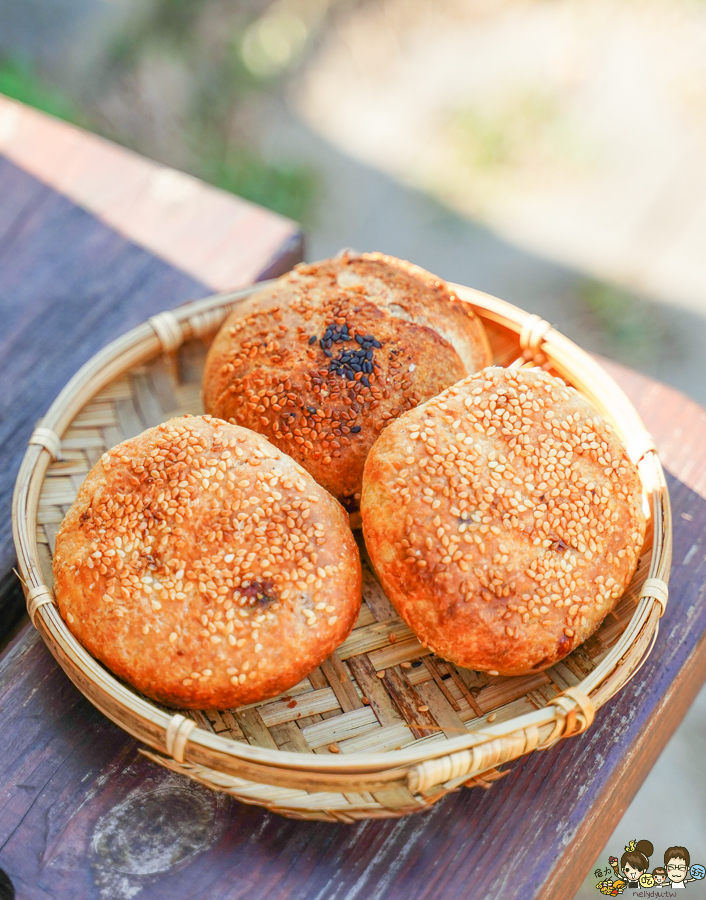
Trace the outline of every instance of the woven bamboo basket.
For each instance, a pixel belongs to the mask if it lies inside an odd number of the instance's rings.
[[[651,650],[666,603],[671,554],[671,521],[668,492],[654,444],[628,399],[593,359],[542,320],[500,300],[461,286],[453,286],[461,298],[470,303],[488,330],[496,364],[517,366],[542,364],[581,391],[617,429],[640,473],[649,514],[648,535],[634,580],[597,632],[564,660],[544,672],[520,677],[497,677],[456,667],[422,647],[385,597],[361,548],[364,562],[364,600],[354,631],[332,656],[287,694],[260,704],[233,709],[177,713],[153,703],[114,677],[77,642],[60,617],[52,592],[52,554],[56,533],[86,474],[107,448],[175,415],[202,413],[200,390],[202,368],[210,339],[231,309],[261,285],[213,297],[159,315],[115,340],[90,360],[64,388],[32,436],[17,480],[13,510],[14,535],[31,620],[70,679],[97,708],[148,748],[141,751],[155,762],[239,799],[295,818],[350,822],[361,819],[395,817],[426,808],[461,785],[486,787],[503,774],[497,767],[589,728],[596,711],[629,681]]]

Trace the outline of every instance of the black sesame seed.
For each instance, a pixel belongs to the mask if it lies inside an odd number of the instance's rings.
[[[357,433],[361,431],[361,426],[357,425],[350,427],[350,432],[355,433]]]
[[[363,344],[364,339],[359,335],[357,334],[356,333],[355,338],[356,342],[359,344]]]
[[[351,363],[351,368],[352,368],[354,372],[360,372],[361,368],[360,364],[359,364],[355,362]]]
[[[375,339],[373,335],[364,335],[363,338],[364,341],[368,341],[373,342]]]
[[[317,336],[316,335],[312,335],[309,339],[309,345],[313,345],[317,340]]]
[[[314,414],[316,412],[316,408],[315,407],[307,406],[306,408],[310,414]]]
[[[367,360],[372,360],[373,358],[373,351],[370,349],[368,349],[365,354]]]
[[[332,352],[330,350],[326,349],[323,350],[323,351],[325,355],[329,358],[333,357],[332,356]]]
[[[367,387],[371,386],[370,385],[368,378],[365,376],[364,375],[361,379],[361,382]]]
[[[372,374],[373,370],[373,366],[371,362],[367,361],[365,361],[362,365],[362,371],[369,374]]]
[[[420,660],[416,660],[411,663],[412,668],[417,668],[421,666],[422,665],[422,661]]]
[[[378,348],[378,350],[382,346],[380,342],[376,340],[375,340],[371,343],[373,343],[373,347]]]

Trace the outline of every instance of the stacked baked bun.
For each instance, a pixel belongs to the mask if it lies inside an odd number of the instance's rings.
[[[361,572],[358,551],[342,507],[307,472],[258,434],[209,417],[176,418],[121,444],[104,455],[88,475],[57,536],[54,560],[55,590],[60,612],[77,638],[99,660],[146,695],[180,708],[228,708],[274,696],[299,682],[344,640],[356,622],[361,600]]]
[[[397,419],[383,432],[367,458],[361,508],[366,545],[387,595],[423,643],[443,657],[465,667],[509,676],[548,668],[589,637],[618,600],[634,574],[646,531],[640,477],[610,425],[575,390],[540,370],[487,368]]]
[[[360,506],[367,549],[387,595],[424,645],[461,666],[509,675],[540,671],[563,657],[589,636],[615,604],[634,573],[645,532],[640,478],[612,429],[576,391],[542,371],[489,368],[490,350],[481,322],[443,283],[414,265],[378,254],[346,255],[311,265],[303,265],[238,305],[213,342],[204,373],[205,416],[172,419],[110,450],[89,473],[57,536],[54,565],[57,605],[72,632],[96,658],[144,694],[175,707],[227,708],[270,698],[294,686],[343,642],[355,624],[361,601],[361,563],[346,511]]]
[[[476,315],[442,282],[420,268],[394,258],[377,254],[349,255],[301,266],[240,304],[225,322],[210,349],[204,375],[204,405],[209,414],[261,433],[308,470],[316,480],[351,510],[358,507],[365,458],[378,435],[396,417],[492,361],[485,331]]]

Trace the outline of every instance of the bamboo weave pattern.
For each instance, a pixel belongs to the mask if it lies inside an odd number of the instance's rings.
[[[162,743],[166,751],[145,753],[163,765],[250,803],[257,803],[291,816],[342,821],[399,815],[423,809],[460,784],[487,786],[503,774],[495,766],[589,727],[595,707],[581,688],[630,625],[640,602],[653,604],[634,636],[635,658],[597,701],[604,702],[632,673],[657,629],[655,608],[662,612],[668,595],[664,580],[651,574],[652,543],[649,531],[638,570],[629,589],[593,636],[564,660],[542,673],[506,679],[457,667],[426,650],[396,613],[376,580],[361,543],[364,581],[362,609],[353,633],[322,665],[284,695],[265,702],[231,710],[210,710],[171,715]],[[167,353],[128,368],[87,402],[61,435],[61,457],[52,462],[42,483],[37,512],[38,567],[48,588],[52,588],[51,558],[58,529],[86,474],[106,449],[175,415],[202,413],[199,385],[209,338],[192,337],[176,349],[181,326],[175,315],[150,323]],[[326,786],[290,787],[243,778],[190,759],[194,727],[259,748],[355,761],[359,754],[386,753],[413,747],[427,758],[398,779],[348,776],[351,790],[326,790]],[[528,317],[515,334],[486,320],[497,364],[509,365],[523,348],[536,356],[546,349],[550,326],[536,317]],[[555,711],[555,722],[541,734],[534,724],[511,731],[514,719],[549,707]],[[439,755],[445,743],[465,734],[483,735],[490,729],[484,742],[457,753]],[[202,334],[218,326],[218,311],[205,310],[190,321],[184,334]],[[29,591],[33,616],[50,607],[52,596],[45,588],[34,587]],[[640,456],[650,452],[649,441],[637,435]],[[508,733],[495,735],[502,724],[508,723]],[[371,790],[355,789],[367,781]]]

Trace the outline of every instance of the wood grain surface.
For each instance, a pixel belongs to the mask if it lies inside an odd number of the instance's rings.
[[[103,345],[153,314],[211,293],[217,285],[194,277],[193,272],[170,265],[113,230],[72,201],[0,155],[0,385],[0,549],[0,639],[16,621],[24,605],[11,569],[15,559],[10,526],[11,498],[16,475],[33,427],[74,372]],[[259,209],[261,224],[269,218],[280,243],[275,247],[236,233],[230,243],[222,244],[222,238],[195,228],[191,241],[207,252],[245,259],[255,278],[280,274],[301,258],[302,244],[300,230],[290,222],[283,234],[281,218]],[[117,171],[111,184],[119,184],[121,173]],[[231,196],[231,202],[240,209],[241,200]],[[125,151],[113,147],[117,159]],[[142,210],[135,207],[132,214],[138,218]],[[74,129],[78,137],[90,139]]]
[[[590,732],[507,767],[507,775],[488,790],[461,790],[425,813],[397,821],[369,822],[352,826],[294,822],[216,795],[171,775],[141,758],[135,743],[89,706],[58,668],[30,626],[21,629],[0,659],[0,701],[5,726],[0,734],[0,865],[10,873],[21,898],[187,900],[431,900],[440,896],[478,900],[496,898],[569,900],[594,862],[605,841],[706,678],[706,609],[703,598],[706,510],[704,477],[706,412],[676,392],[612,365],[663,450],[675,514],[674,556],[669,603],[653,653],[639,674],[598,716]]]
[[[276,261],[286,247],[288,253],[301,254],[301,234],[295,223],[232,194],[209,185],[189,175],[140,156],[101,137],[51,117],[0,95],[0,153],[42,182],[92,214],[98,220],[163,261],[221,292],[257,280],[269,261]]]

